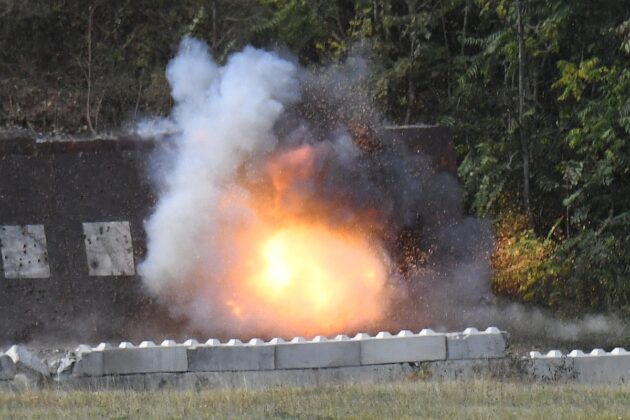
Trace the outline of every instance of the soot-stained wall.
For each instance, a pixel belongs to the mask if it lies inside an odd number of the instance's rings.
[[[37,142],[30,138],[0,140],[0,247],[2,254],[0,265],[0,343],[37,341],[48,342],[68,342],[145,338],[177,334],[177,322],[167,318],[164,311],[143,292],[141,280],[136,273],[137,264],[143,259],[146,248],[143,224],[157,199],[150,185],[147,169],[155,142],[128,139],[108,140]],[[404,141],[416,145],[419,150],[433,157],[439,169],[454,172],[456,163],[452,144],[448,130],[440,127],[393,127],[379,130],[377,135],[385,141]]]
[[[155,199],[145,175],[146,160],[152,144],[133,141],[85,141],[37,143],[29,138],[0,141],[0,226],[43,225],[47,251],[40,255],[48,260],[50,276],[7,276],[7,266],[16,255],[7,255],[6,249],[29,245],[17,239],[2,242],[4,275],[0,275],[0,342],[13,341],[26,341],[36,338],[110,337],[125,336],[145,317],[155,310],[141,292],[141,283],[135,275],[90,276],[84,240],[84,223],[128,221],[135,262],[141,260],[144,252],[143,221],[147,216]],[[38,260],[28,261],[32,254],[25,248],[23,252],[24,258],[19,264],[35,264]]]

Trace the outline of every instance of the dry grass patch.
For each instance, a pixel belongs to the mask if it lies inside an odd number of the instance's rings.
[[[455,382],[414,382],[374,385],[350,385],[300,389],[294,388],[277,388],[266,390],[225,390],[144,392],[122,391],[90,392],[61,392],[49,391],[0,394],[0,416],[4,418],[96,418],[119,419],[144,418],[462,418],[614,418],[630,418],[630,386],[602,386],[548,385],[486,381]]]

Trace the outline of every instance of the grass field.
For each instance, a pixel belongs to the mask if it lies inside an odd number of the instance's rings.
[[[466,382],[414,382],[378,385],[354,385],[303,389],[281,388],[259,391],[236,391],[166,392],[59,392],[49,391],[0,394],[0,417],[5,418],[99,418],[120,419],[153,418],[414,418],[588,418],[630,418],[630,386],[604,386],[548,385],[483,381]]]

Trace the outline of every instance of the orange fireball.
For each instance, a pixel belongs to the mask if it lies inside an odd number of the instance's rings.
[[[332,334],[355,329],[381,319],[386,302],[384,298],[387,275],[383,257],[363,238],[343,232],[337,232],[324,225],[292,224],[278,229],[255,246],[255,254],[248,264],[247,273],[240,280],[242,291],[249,294],[258,307],[258,313],[264,312],[264,316],[270,315],[287,332],[306,335]]]
[[[209,291],[214,299],[220,296],[231,319],[229,323],[231,331],[238,330],[243,336],[260,335],[299,336],[329,335],[371,329],[383,320],[391,300],[388,290],[389,260],[374,239],[375,222],[373,213],[357,214],[334,223],[329,214],[344,204],[309,194],[309,187],[316,184],[326,165],[316,165],[317,150],[311,146],[301,147],[273,155],[262,166],[262,173],[254,183],[242,179],[221,198],[218,208],[221,213],[243,215],[242,219],[224,223],[214,235],[223,250],[223,261],[229,261],[229,268],[222,273],[222,289]],[[198,272],[201,277],[217,275],[201,263]]]

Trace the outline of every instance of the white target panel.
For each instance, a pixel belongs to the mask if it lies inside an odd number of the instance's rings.
[[[50,276],[45,230],[43,225],[28,225],[16,226],[4,225],[0,227],[0,248],[5,278],[49,278]]]
[[[83,229],[87,262],[90,276],[131,276],[135,274],[135,270],[133,254],[133,248],[129,222],[125,221],[110,222],[83,223]]]

